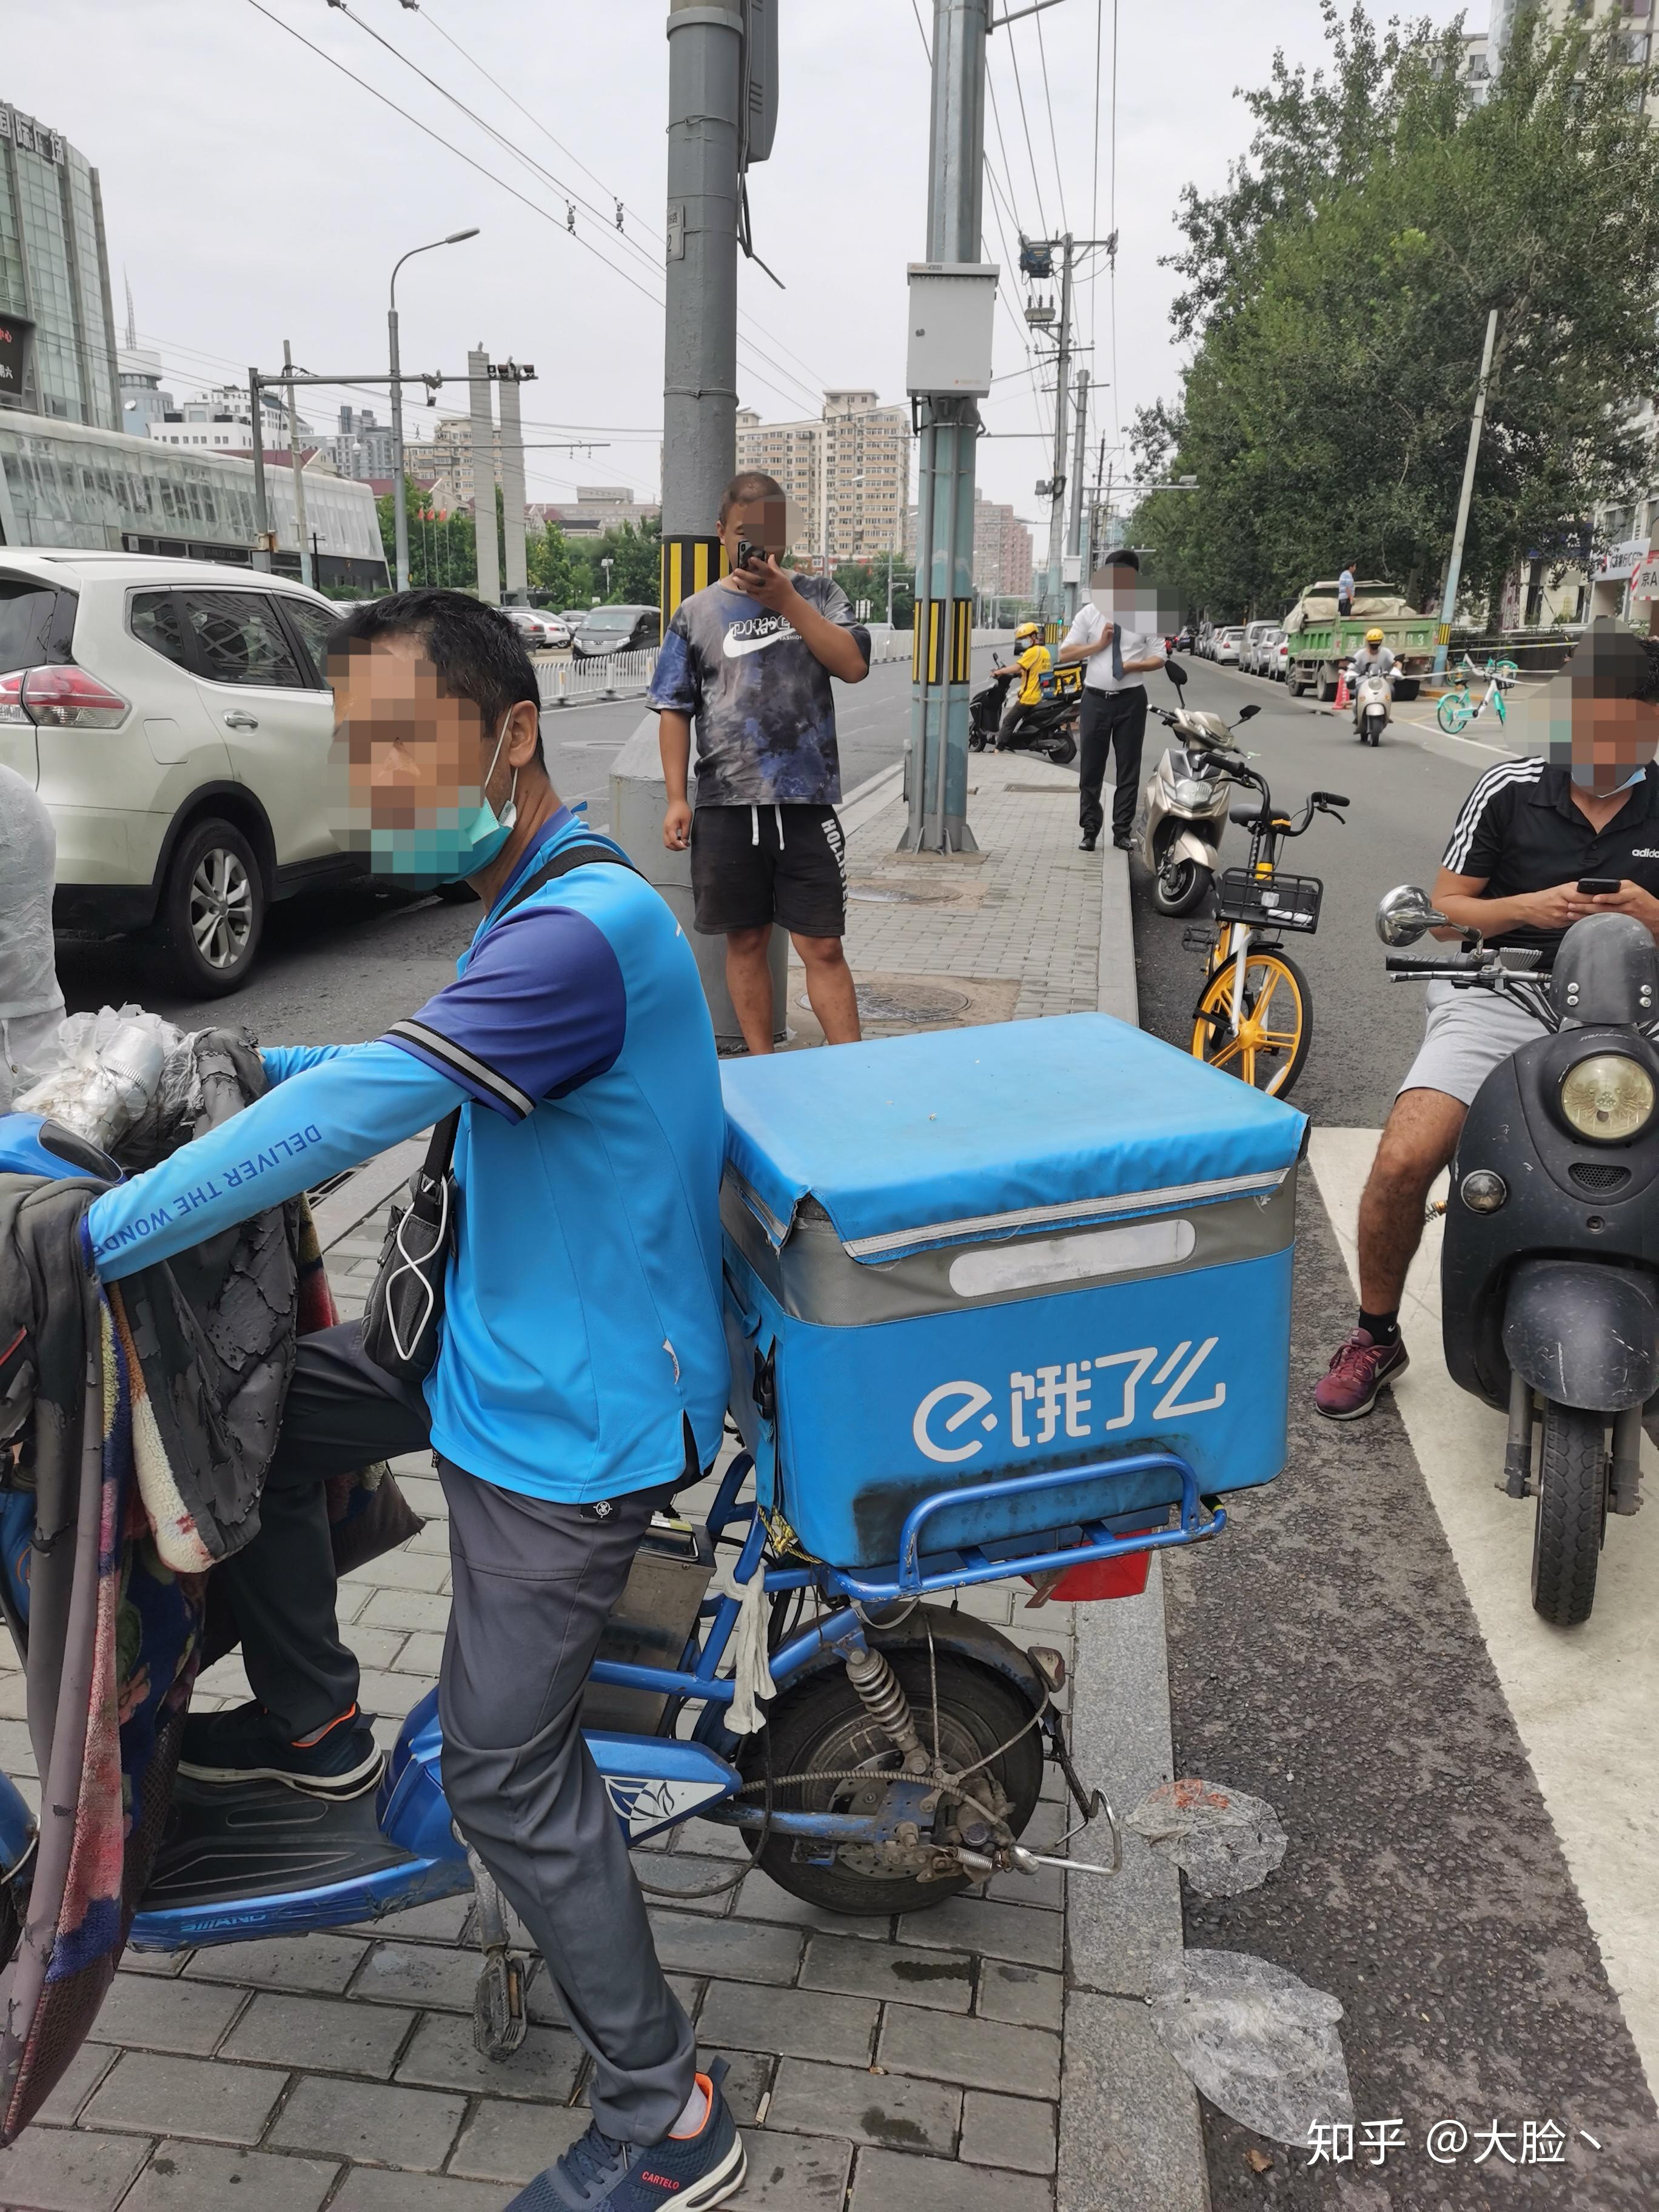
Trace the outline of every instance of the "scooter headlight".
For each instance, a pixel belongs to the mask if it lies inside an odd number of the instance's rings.
[[[1644,1066],[1626,1054],[1607,1052],[1593,1054],[1575,1063],[1562,1078],[1559,1093],[1561,1109],[1565,1121],[1578,1135],[1589,1141],[1609,1143],[1625,1141],[1642,1132],[1652,1117],[1656,1103],[1656,1085]]]
[[[1202,780],[1179,778],[1173,782],[1173,795],[1176,805],[1183,809],[1197,811],[1208,809],[1214,797],[1213,787]]]

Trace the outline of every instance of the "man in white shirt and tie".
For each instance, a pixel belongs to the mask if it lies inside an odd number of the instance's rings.
[[[1089,592],[1056,655],[1058,662],[1085,662],[1080,720],[1080,850],[1094,851],[1103,823],[1101,793],[1109,750],[1116,750],[1115,781],[1113,802],[1113,842],[1119,849],[1129,849],[1148,705],[1143,675],[1162,665],[1165,657],[1152,594],[1140,586],[1139,557],[1133,549],[1122,548],[1091,577]]]

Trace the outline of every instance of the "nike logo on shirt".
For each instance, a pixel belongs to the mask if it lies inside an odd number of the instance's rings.
[[[726,658],[738,658],[765,647],[781,637],[793,634],[793,627],[780,616],[766,617],[763,628],[741,624],[727,629],[723,637],[722,650]]]

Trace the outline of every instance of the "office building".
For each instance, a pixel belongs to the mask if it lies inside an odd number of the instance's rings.
[[[4,102],[0,102],[0,404],[64,422],[119,432],[124,418],[98,172],[57,131]]]
[[[763,423],[756,410],[740,407],[737,413],[737,466],[769,473],[781,485],[797,512],[790,550],[796,561],[812,567],[878,559],[885,551],[902,552],[912,428],[904,406],[882,405],[875,391],[849,389],[828,390],[819,417],[781,423]]]
[[[118,369],[122,403],[122,428],[130,435],[149,436],[151,424],[159,422],[177,404],[172,393],[161,388],[164,370],[160,355],[131,344],[118,350]]]
[[[246,386],[228,384],[168,408],[148,425],[149,436],[165,445],[224,452],[251,451],[252,441],[249,395]],[[289,422],[286,401],[281,393],[261,390],[261,438],[266,447],[289,444]],[[301,418],[299,427],[302,438],[309,435],[309,427]]]
[[[393,435],[390,424],[379,422],[374,411],[343,404],[340,409],[338,434],[325,442],[325,448],[339,476],[360,481],[392,477],[394,471]]]
[[[538,501],[526,506],[526,520],[534,524],[556,523],[567,538],[595,537],[627,524],[636,529],[660,519],[660,505],[637,500],[631,488],[578,485],[574,499],[567,501]]]
[[[991,501],[975,489],[973,585],[983,597],[1029,598],[1033,589],[1033,542],[1030,527],[1017,517],[1012,505]],[[918,509],[914,503],[906,509],[903,548],[905,559],[915,560]]]

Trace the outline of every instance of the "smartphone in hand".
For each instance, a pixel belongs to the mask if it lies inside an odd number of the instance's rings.
[[[1578,880],[1576,887],[1579,894],[1585,896],[1607,896],[1616,894],[1620,888],[1620,879],[1588,877]]]

